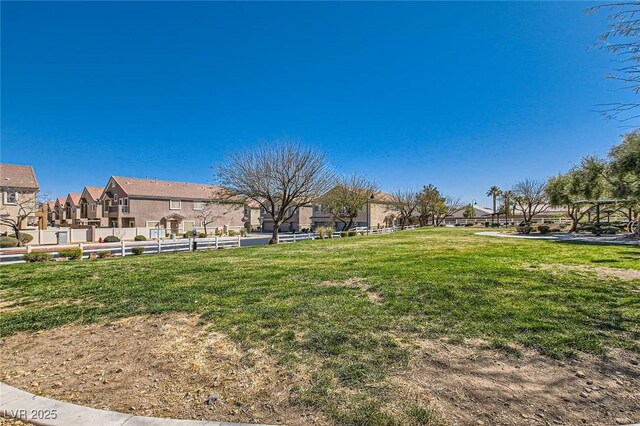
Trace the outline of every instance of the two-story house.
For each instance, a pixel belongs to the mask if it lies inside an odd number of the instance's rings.
[[[0,215],[12,219],[17,220],[19,215],[27,215],[21,221],[19,225],[21,229],[34,229],[38,227],[40,210],[36,208],[37,202],[36,197],[39,190],[39,186],[32,166],[7,164],[5,163],[0,163]],[[7,225],[0,224],[0,232],[11,232],[11,230]]]
[[[312,204],[302,206],[296,210],[291,218],[280,224],[279,229],[280,232],[302,232],[303,229],[311,229],[312,223],[311,219],[312,213]],[[262,223],[262,230],[266,232],[272,232],[274,227],[273,219],[271,215],[267,214],[264,208],[260,208],[260,219]]]
[[[383,228],[395,225],[398,213],[394,205],[392,195],[377,190],[369,199],[353,220],[353,227]],[[330,225],[339,231],[343,230],[344,223],[334,218],[332,214],[323,209],[321,201],[313,204],[313,212],[311,216],[311,220],[314,229],[321,226]],[[348,224],[349,219],[345,219]]]
[[[68,225],[76,225],[80,223],[80,193],[68,193],[64,203],[64,209],[65,223]]]
[[[213,228],[237,228],[246,226],[245,203],[229,198],[223,188],[212,185],[112,176],[109,180],[100,197],[102,205],[102,214],[109,227],[155,227],[166,228],[168,233],[179,234],[203,227],[206,220],[209,233]]]
[[[100,199],[104,188],[91,186],[85,186],[80,196],[79,205],[80,214],[78,223],[82,225],[93,225],[99,227],[107,225],[108,220],[102,215],[103,204]]]

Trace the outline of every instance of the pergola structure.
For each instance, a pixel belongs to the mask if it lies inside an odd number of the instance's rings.
[[[633,214],[632,202],[630,200],[622,199],[607,199],[603,200],[581,200],[575,203],[575,205],[590,204],[593,206],[587,211],[588,217],[588,221],[591,222],[591,218],[592,210],[595,209],[595,224],[596,228],[602,227],[601,216],[602,213],[606,214],[606,223],[610,224],[610,218],[613,213],[619,212],[625,215],[629,220],[627,227],[628,231],[632,233],[636,232],[636,231],[640,225],[638,219],[634,219]],[[607,206],[617,206],[617,208],[611,208],[603,210],[602,207]],[[623,210],[627,208],[627,213]]]

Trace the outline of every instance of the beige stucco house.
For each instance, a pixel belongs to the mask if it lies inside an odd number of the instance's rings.
[[[103,217],[103,203],[101,202],[101,198],[104,188],[102,187],[86,186],[83,190],[80,196],[79,204],[80,216],[79,214],[78,224],[83,225],[91,225],[99,227],[107,226],[109,218]]]
[[[311,219],[313,208],[311,204],[298,208],[291,218],[283,222],[279,227],[279,232],[300,232],[304,229],[310,229],[312,225]],[[267,214],[264,208],[260,208],[260,216],[263,231],[268,232],[272,232],[274,227],[273,219],[271,215]]]
[[[35,208],[37,201],[36,197],[39,190],[39,186],[32,166],[0,163],[0,215],[9,218],[17,219],[20,211],[31,213],[21,221],[20,226],[23,229],[37,229],[39,225],[40,210]],[[0,224],[0,233],[13,231],[5,224]]]
[[[66,225],[75,225],[79,224],[80,218],[80,193],[68,193],[64,203],[65,221]]]
[[[398,212],[393,203],[393,197],[389,194],[385,193],[381,191],[377,191],[371,195],[365,206],[360,211],[353,221],[353,227],[382,228],[396,225]],[[335,219],[332,215],[323,209],[321,202],[313,204],[313,213],[310,218],[314,229],[321,226],[331,225],[337,230],[341,230],[346,225],[340,221]]]
[[[245,226],[247,219],[245,215],[245,203],[229,198],[223,188],[212,185],[112,176],[103,190],[100,199],[102,206],[102,215],[108,227],[156,227],[165,228],[168,233],[179,234],[190,231],[196,228],[201,231],[205,214],[209,212],[207,230],[210,234],[216,228],[238,229]]]

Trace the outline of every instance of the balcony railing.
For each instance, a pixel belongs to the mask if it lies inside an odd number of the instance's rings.
[[[130,209],[128,205],[119,205],[117,206],[109,206],[108,211],[108,213],[119,213],[117,212],[124,213],[129,213],[130,211]]]

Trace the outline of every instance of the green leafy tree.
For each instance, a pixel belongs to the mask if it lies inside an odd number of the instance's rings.
[[[569,232],[575,232],[579,223],[588,212],[592,205],[581,201],[598,199],[605,194],[606,188],[606,184],[604,180],[601,176],[593,176],[587,163],[584,161],[582,166],[573,168],[568,172],[549,179],[546,186],[546,193],[549,199],[549,203],[554,206],[566,208],[566,212],[573,222]]]
[[[463,212],[463,217],[466,219],[470,219],[475,217],[475,209],[472,204],[468,204]]]
[[[352,175],[351,176],[339,179],[336,186],[325,194],[320,200],[323,209],[331,214],[335,220],[341,222],[344,230],[350,229],[352,227],[354,220],[374,195],[378,189],[377,185],[373,182],[364,177]]]

